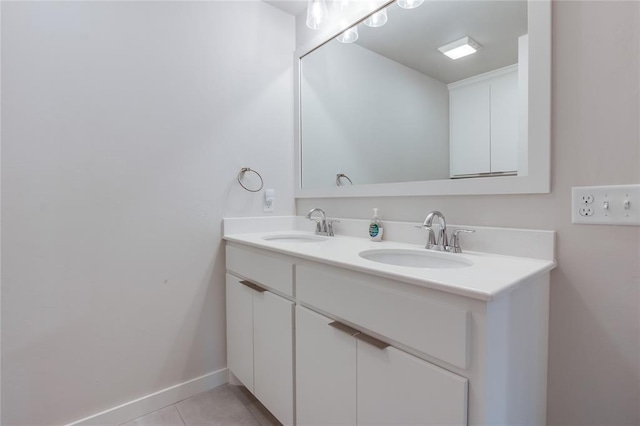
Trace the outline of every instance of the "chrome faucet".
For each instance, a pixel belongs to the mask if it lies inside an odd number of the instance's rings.
[[[423,224],[423,227],[429,230],[429,240],[426,247],[428,249],[440,251],[445,251],[448,245],[448,242],[446,226],[446,221],[444,216],[441,212],[437,211],[431,211],[427,216]],[[433,241],[434,232],[432,228],[432,224],[435,217],[437,217],[439,221],[440,227],[438,234],[437,242]]]
[[[446,222],[444,215],[438,211],[432,211],[427,216],[424,221],[423,225],[417,227],[426,229],[429,233],[427,243],[425,247],[426,249],[440,251],[447,251],[453,253],[460,253],[462,252],[459,235],[461,233],[473,233],[473,230],[461,229],[457,229],[453,231],[450,245],[448,240]],[[435,234],[435,233],[432,227],[434,218],[439,218],[439,228],[437,240]]]
[[[316,226],[315,235],[334,236],[333,223],[339,223],[339,220],[331,219],[327,219],[325,212],[319,208],[314,208],[309,211],[305,217],[309,220],[313,220],[316,222]],[[315,212],[320,212],[321,218],[317,219],[312,218],[313,213],[317,213]]]

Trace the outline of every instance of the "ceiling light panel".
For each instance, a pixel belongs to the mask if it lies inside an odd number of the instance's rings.
[[[444,54],[450,58],[455,60],[474,53],[481,49],[482,47],[480,44],[471,38],[467,36],[446,45],[438,48],[439,51]]]

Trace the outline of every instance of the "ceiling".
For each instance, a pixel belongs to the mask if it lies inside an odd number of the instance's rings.
[[[387,7],[388,23],[381,28],[371,28],[362,24],[358,25],[359,37],[357,44],[379,54],[445,83],[450,83],[502,67],[517,63],[518,37],[527,33],[527,0],[499,0],[493,1],[471,0],[427,0],[420,7],[409,10],[402,9],[394,3]],[[440,53],[437,48],[468,35],[484,47],[477,53],[454,61]],[[294,16],[306,11],[307,0],[262,0],[267,3]]]
[[[519,62],[517,38],[527,33],[527,0],[507,1],[427,1],[417,8],[409,10],[401,9],[395,3],[387,8],[388,18],[387,24],[379,28],[370,28],[361,24],[358,29],[360,33],[358,44],[368,49],[445,83],[449,83]],[[452,60],[438,51],[439,47],[459,39],[468,35],[484,47],[476,53],[457,60]]]
[[[265,2],[285,12],[295,16],[302,12],[302,11],[306,10],[307,0],[262,0]]]
[[[428,0],[417,8],[409,10],[402,9],[394,3],[387,7],[388,21],[383,27],[371,28],[362,24],[358,25],[359,37],[357,44],[379,54],[447,84],[518,62],[518,37],[527,33],[527,0],[468,1],[454,0]],[[468,35],[484,47],[476,53],[457,60],[451,60],[436,49],[459,39]]]

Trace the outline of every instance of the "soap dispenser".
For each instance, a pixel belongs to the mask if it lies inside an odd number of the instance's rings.
[[[369,236],[372,241],[381,241],[383,234],[383,225],[381,221],[378,216],[378,208],[373,208],[373,216],[371,219],[369,227]]]

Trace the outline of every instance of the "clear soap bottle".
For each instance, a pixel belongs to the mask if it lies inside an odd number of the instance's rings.
[[[381,241],[383,234],[383,225],[382,221],[378,218],[378,208],[373,208],[373,216],[371,219],[369,227],[369,236],[372,241]]]

